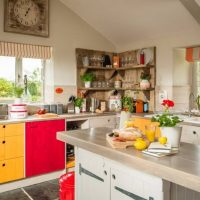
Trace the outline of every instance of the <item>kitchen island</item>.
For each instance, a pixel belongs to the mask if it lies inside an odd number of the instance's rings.
[[[117,177],[121,176],[119,172],[122,168],[122,174],[126,177],[126,172],[128,173],[126,179],[121,181],[125,181],[127,185],[134,184],[130,179],[129,176],[133,178],[131,172],[135,173],[137,178],[138,186],[140,183],[145,191],[144,185],[147,184],[138,180],[148,180],[149,186],[155,187],[157,191],[163,191],[163,196],[160,192],[156,193],[151,187],[148,192],[153,194],[147,198],[142,198],[136,195],[135,199],[170,199],[168,193],[174,192],[169,188],[173,183],[189,189],[190,194],[195,193],[195,195],[187,198],[185,193],[183,199],[200,199],[200,146],[185,143],[181,143],[180,151],[178,154],[161,158],[157,158],[146,155],[130,147],[126,149],[112,149],[106,140],[106,134],[111,132],[112,130],[108,128],[94,128],[96,129],[91,129],[63,132],[57,132],[57,139],[71,144],[76,146],[76,158],[77,156],[76,165],[76,177],[78,189],[76,190],[81,190],[79,176],[81,173],[85,173],[95,177],[105,182],[108,181],[107,187],[102,184],[100,189],[94,192],[98,194],[107,194],[107,199],[113,199],[117,200],[119,195],[123,193],[124,197],[120,199],[134,199],[134,194],[130,190],[115,186],[113,187],[118,190],[117,196],[112,191],[112,187],[108,192],[109,185],[113,185],[115,184],[111,181],[116,179],[119,183],[120,178]],[[78,198],[80,191],[75,192]],[[98,172],[102,166],[102,174]],[[89,189],[91,184],[95,183],[89,181]],[[140,188],[138,188],[136,192],[140,192]],[[124,184],[120,183],[118,184],[122,186]],[[88,187],[83,186],[85,190]],[[173,194],[170,194],[172,200]],[[117,165],[120,169],[116,169]],[[94,173],[90,173],[92,169]],[[107,180],[109,176],[111,180]],[[111,197],[115,195],[115,199]],[[123,169],[126,169],[124,174]],[[83,167],[87,165],[86,169]]]

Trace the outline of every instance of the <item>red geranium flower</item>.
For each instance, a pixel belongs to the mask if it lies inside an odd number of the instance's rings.
[[[175,106],[174,105],[174,102],[170,100],[163,100],[162,105],[168,108],[171,107]]]

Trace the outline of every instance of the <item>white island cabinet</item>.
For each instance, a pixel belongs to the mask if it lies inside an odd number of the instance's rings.
[[[76,200],[169,200],[169,185],[160,178],[151,175],[132,169],[127,168],[119,163],[114,162],[94,153],[85,150],[80,148],[76,148],[76,187]]]

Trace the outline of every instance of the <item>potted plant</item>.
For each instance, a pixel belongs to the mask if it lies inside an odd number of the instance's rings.
[[[179,117],[169,113],[169,109],[174,106],[174,102],[170,100],[163,100],[162,105],[163,107],[164,105],[164,110],[163,114],[152,117],[151,120],[153,122],[159,122],[159,126],[161,131],[161,135],[167,138],[167,142],[173,147],[179,147],[180,143],[180,142],[182,127],[176,125],[182,121]]]
[[[146,72],[142,72],[140,76],[141,81],[140,84],[140,88],[145,90],[149,88],[150,88],[150,84],[149,80],[151,79],[151,74],[150,74]]]
[[[81,76],[81,80],[85,83],[85,88],[90,88],[91,86],[91,82],[95,80],[95,75],[92,73],[85,73],[85,74]]]
[[[120,124],[119,128],[124,128],[125,126],[125,121],[127,121],[131,116],[132,111],[133,113],[133,101],[132,97],[126,96],[125,95],[122,99],[122,110],[120,116]]]
[[[77,97],[77,99],[76,97],[74,101],[75,109],[75,113],[78,114],[80,113],[80,110],[82,106],[84,100],[82,99],[84,98]]]
[[[24,91],[24,87],[15,85],[13,89],[14,93],[15,98],[16,96],[15,103],[16,104],[20,104],[22,102],[22,98],[21,98]]]

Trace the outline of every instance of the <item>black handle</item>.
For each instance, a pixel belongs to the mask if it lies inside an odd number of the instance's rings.
[[[4,164],[3,162],[2,167],[5,167],[5,163]]]
[[[115,181],[116,177],[114,174],[113,175],[112,173],[112,177]]]
[[[3,125],[3,128],[6,128],[6,125]]]
[[[108,122],[110,122],[110,119],[108,119]]]
[[[2,141],[2,144],[5,144],[6,142],[7,141]]]
[[[105,170],[104,169],[104,174],[107,175],[107,171]]]
[[[196,135],[198,133],[195,131],[193,131],[193,134]]]

